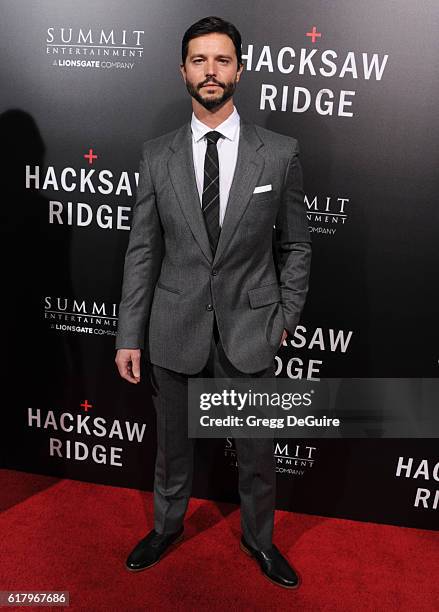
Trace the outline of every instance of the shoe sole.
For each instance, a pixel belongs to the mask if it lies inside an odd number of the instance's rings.
[[[125,567],[128,571],[133,572],[138,572],[143,571],[152,567],[158,563],[170,552],[172,548],[182,540],[183,540],[184,534],[182,533],[165,551],[159,558],[159,559],[151,564],[141,568],[135,569],[136,568],[131,568],[125,564]]]
[[[289,590],[296,589],[300,586],[301,582],[301,580],[300,576],[296,573],[298,576],[298,582],[296,585],[292,586],[287,586],[275,581],[266,575],[261,569],[258,562],[257,561],[252,554],[250,550],[248,550],[240,541],[240,548],[249,556],[256,562],[262,574],[267,580],[276,585]]]

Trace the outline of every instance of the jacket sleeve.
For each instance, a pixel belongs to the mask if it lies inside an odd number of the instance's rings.
[[[281,299],[285,320],[285,327],[289,333],[293,334],[304,306],[308,290],[311,259],[311,239],[309,231],[304,198],[302,169],[299,159],[299,144],[295,139],[293,147],[288,163],[281,194],[281,202],[276,221],[275,234],[275,246],[281,294]]]
[[[163,254],[163,244],[162,229],[156,203],[156,196],[150,170],[146,147],[144,143],[139,169],[139,180],[136,201],[133,211],[131,228],[125,257],[121,301],[120,301],[117,333],[116,340],[116,349],[123,348],[144,348],[146,327],[149,317],[156,282],[160,271]]]

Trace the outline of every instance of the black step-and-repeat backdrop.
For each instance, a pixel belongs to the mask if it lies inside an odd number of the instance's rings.
[[[178,69],[182,34],[191,23],[212,13],[234,22],[242,33],[245,70],[234,100],[240,114],[264,127],[299,138],[313,251],[311,287],[304,315],[294,337],[278,353],[278,375],[292,377],[438,377],[438,204],[438,6],[434,0],[371,2],[300,0],[205,1],[141,0],[98,0],[91,2],[1,0],[1,156],[3,400],[2,404],[3,466],[99,483],[151,489],[155,448],[155,422],[147,383],[132,387],[116,375],[114,346],[124,258],[135,196],[142,141],[174,129],[190,118],[191,104]],[[436,529],[439,500],[438,442],[434,439],[289,440],[277,443],[278,509]],[[198,440],[194,496],[238,501],[236,459],[232,440]]]

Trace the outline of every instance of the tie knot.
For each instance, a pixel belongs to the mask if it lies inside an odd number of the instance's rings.
[[[216,131],[209,131],[211,132],[207,132],[206,135],[205,135],[208,142],[208,144],[216,144],[219,139],[223,137],[224,136],[220,133]]]

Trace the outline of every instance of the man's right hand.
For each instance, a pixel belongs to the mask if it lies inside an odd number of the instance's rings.
[[[120,376],[129,382],[136,384],[140,382],[140,363],[141,349],[118,349],[115,360]]]

